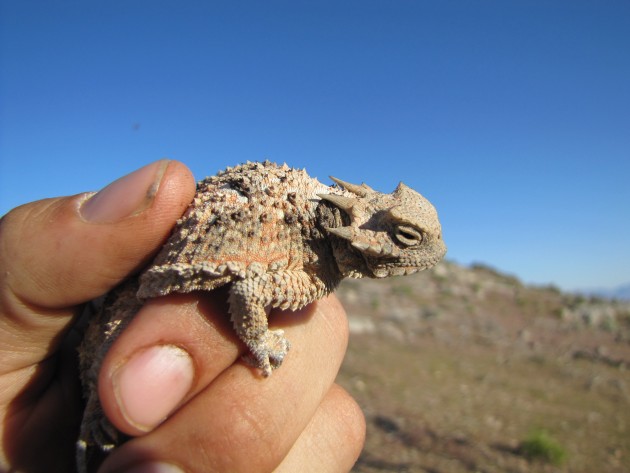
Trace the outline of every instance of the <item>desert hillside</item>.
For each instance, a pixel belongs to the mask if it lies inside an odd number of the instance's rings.
[[[350,316],[351,341],[339,381],[360,402],[369,424],[365,449],[353,472],[420,472],[443,473],[472,472],[630,472],[630,303],[565,294],[552,287],[531,287],[484,266],[465,268],[446,261],[434,269],[416,275],[380,281],[366,280],[346,280],[338,293]]]

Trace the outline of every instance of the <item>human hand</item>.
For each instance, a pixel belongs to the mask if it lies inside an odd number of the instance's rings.
[[[272,325],[282,325],[294,346],[282,367],[267,379],[262,379],[240,360],[243,349],[230,327],[223,290],[207,294],[173,295],[148,302],[109,351],[99,375],[99,393],[102,406],[114,426],[135,437],[111,453],[98,471],[172,472],[181,471],[249,472],[292,471],[342,472],[350,469],[362,447],[365,426],[362,414],[348,394],[333,383],[348,341],[344,311],[333,296],[293,313],[279,312],[272,315]],[[84,303],[106,292],[148,263],[194,195],[194,181],[188,170],[178,162],[158,161],[118,180],[93,197],[85,195],[39,201],[15,209],[0,220],[0,469],[15,471],[73,471],[74,451],[82,410],[76,358],[77,334],[70,329]]]

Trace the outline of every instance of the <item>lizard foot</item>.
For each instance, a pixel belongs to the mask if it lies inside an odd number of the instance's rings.
[[[290,343],[284,336],[284,330],[268,330],[260,337],[252,341],[247,342],[250,353],[243,358],[251,365],[262,370],[263,377],[267,377],[271,375],[272,371],[280,366],[290,347]]]

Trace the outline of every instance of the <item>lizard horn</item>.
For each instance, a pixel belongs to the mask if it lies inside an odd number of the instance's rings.
[[[349,227],[326,227],[326,230],[332,234],[337,236],[346,240],[352,240],[354,234],[353,230]]]
[[[402,182],[400,182],[394,191],[394,193],[409,192],[407,191],[413,190],[410,188]]]
[[[361,197],[365,197],[369,193],[375,191],[365,184],[358,185],[349,183],[336,178],[330,175],[330,179],[340,186],[352,193]]]
[[[351,210],[356,203],[356,199],[339,195],[333,194],[317,194],[320,198],[329,202],[330,202],[339,208],[347,212]]]

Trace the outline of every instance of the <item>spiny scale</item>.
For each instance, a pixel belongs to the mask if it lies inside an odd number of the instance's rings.
[[[344,277],[365,277],[378,278],[415,272],[435,265],[446,253],[436,210],[426,199],[402,183],[390,194],[381,193],[364,184],[358,185],[332,178],[337,186],[324,185],[304,171],[266,161],[262,163],[251,162],[222,171],[199,182],[196,195],[191,205],[176,225],[171,236],[155,259],[138,277],[129,279],[105,296],[96,308],[81,348],[81,375],[87,404],[77,448],[78,471],[86,471],[94,452],[108,452],[122,441],[118,431],[104,417],[97,394],[97,382],[100,366],[107,350],[148,298],[200,290],[208,291],[229,284],[229,307],[234,329],[249,351],[246,360],[264,376],[270,376],[287,355],[290,345],[281,331],[268,329],[266,307],[298,309],[332,292]],[[414,241],[413,234],[422,236]]]

